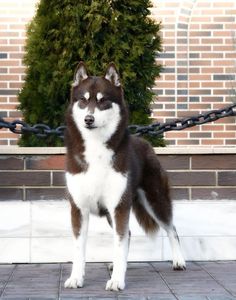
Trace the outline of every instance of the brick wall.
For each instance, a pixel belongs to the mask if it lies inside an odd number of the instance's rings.
[[[161,121],[165,121],[175,118],[179,118],[196,114],[201,113],[207,110],[218,109],[226,105],[232,104],[232,90],[236,87],[235,82],[236,64],[236,43],[235,39],[236,25],[236,2],[228,0],[224,1],[212,0],[205,0],[171,1],[159,0],[154,2],[154,8],[151,10],[155,18],[163,23],[163,28],[162,33],[163,39],[164,51],[157,60],[163,64],[165,68],[160,79],[156,80],[156,91],[159,96],[154,106],[153,116]],[[208,124],[192,128],[181,132],[171,132],[164,134],[170,145],[194,145],[198,146],[211,145],[220,145],[224,146],[236,144],[235,133],[236,126],[234,117]]]
[[[158,97],[153,105],[153,117],[162,122],[177,118],[199,113],[212,109],[216,109],[232,103],[232,91],[235,87],[235,72],[236,50],[235,46],[236,16],[236,2],[232,0],[221,1],[217,0],[183,0],[179,1],[153,0],[152,17],[158,21],[162,21],[163,52],[157,59],[164,67],[161,77],[157,78],[154,90]],[[22,117],[17,108],[17,94],[24,81],[24,67],[22,59],[24,53],[25,31],[25,26],[32,17],[37,0],[9,0],[0,2],[0,116],[10,120]],[[169,144],[175,146],[188,145],[201,146],[214,145],[227,146],[236,144],[235,133],[236,126],[235,118],[232,117],[180,132],[168,132],[165,136]],[[0,145],[14,145],[17,141],[17,136],[2,129],[0,133]]]
[[[199,199],[206,200],[219,200],[223,199],[234,200],[236,192],[236,153],[226,154],[170,154],[166,153],[157,155],[163,166],[168,172],[172,189],[172,198],[176,200],[195,200]],[[0,200],[53,200],[65,198],[64,175],[64,167],[65,159],[64,154],[42,155],[37,154],[33,155],[27,154],[0,154],[0,170],[1,174],[0,187]]]

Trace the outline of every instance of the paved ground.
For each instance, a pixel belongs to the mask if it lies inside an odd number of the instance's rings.
[[[127,272],[126,289],[121,292],[108,292],[104,290],[105,284],[109,277],[109,272],[106,264],[102,263],[87,263],[86,276],[85,288],[74,290],[63,289],[63,285],[70,272],[71,264],[28,264],[0,265],[0,299],[24,300],[28,299],[40,300],[59,299],[64,300],[85,299],[90,300],[94,299],[107,300],[115,299],[126,300],[130,299],[171,300],[175,299],[184,300],[221,300],[236,299],[236,261],[227,262],[189,262],[187,265],[187,271],[172,271],[170,263],[166,262],[150,263],[129,263]]]

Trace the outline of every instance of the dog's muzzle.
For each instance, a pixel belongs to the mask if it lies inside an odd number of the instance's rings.
[[[85,116],[84,122],[85,120],[86,127],[91,128],[93,128],[93,126],[95,119],[93,115],[89,115]]]

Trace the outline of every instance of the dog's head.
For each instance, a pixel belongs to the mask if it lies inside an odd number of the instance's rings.
[[[123,92],[120,81],[120,78],[114,63],[110,63],[105,73],[104,77],[89,76],[85,64],[80,62],[75,72],[74,81],[72,85],[71,98],[71,111],[74,122],[83,135],[102,134],[106,140],[115,132],[121,120],[125,110],[125,106],[123,98]]]

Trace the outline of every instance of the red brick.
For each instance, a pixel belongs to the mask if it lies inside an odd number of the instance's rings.
[[[5,45],[8,44],[8,40],[6,39],[0,39],[0,43],[1,45]]]
[[[19,52],[20,51],[20,47],[18,46],[0,46],[0,52]]]
[[[202,126],[202,130],[207,131],[219,131],[224,130],[224,126],[223,125],[209,124],[205,124],[203,125]]]
[[[228,37],[232,37],[232,32],[228,31],[214,31],[213,34],[213,36],[219,36],[226,37],[224,36]]]
[[[14,45],[12,44],[19,45],[24,45],[25,43],[25,39],[10,39],[10,44],[11,44]]]
[[[0,33],[0,37],[19,37],[19,32],[15,31],[16,32],[12,31],[1,31]]]
[[[218,23],[231,22],[235,22],[235,18],[230,16],[228,17],[214,17],[214,22]]]
[[[222,7],[223,9],[227,7],[234,7],[234,1],[228,2],[225,1],[219,2],[214,1],[213,3],[213,7]]]
[[[224,86],[223,82],[221,81],[220,83],[219,81],[215,82],[216,81],[212,82],[212,81],[210,82],[203,82],[201,83],[201,87],[205,88],[209,87],[210,88],[215,88],[213,87],[218,88],[223,88]]]
[[[223,58],[223,53],[201,53],[201,58],[206,58],[208,59],[213,58]],[[222,67],[220,73],[221,71],[222,73],[223,69]]]
[[[192,75],[192,73],[189,77],[189,80],[199,80],[197,81],[209,80],[207,81],[211,80],[211,75],[200,75],[202,74],[196,75]]]
[[[27,187],[26,192],[26,200],[32,201],[30,200],[61,200],[66,198],[66,190],[63,188],[32,188],[28,189]]]
[[[230,130],[236,131],[236,125],[226,125],[226,128],[225,126],[226,131],[232,131]]]
[[[59,155],[47,156],[41,155],[37,156],[33,155],[35,156],[28,156],[26,159],[26,169],[37,170],[64,170],[65,168],[65,156],[63,155]]]
[[[204,23],[202,22],[208,23],[206,22],[210,23],[211,22],[211,18],[209,17],[192,17],[191,20],[194,24],[194,22],[199,23]]]
[[[204,96],[201,98],[202,102],[211,102],[209,103],[216,102],[222,102],[223,98],[222,100],[222,97],[213,96],[212,98],[212,96],[208,97],[210,96],[204,97]]]
[[[17,170],[24,169],[24,157],[16,156],[4,156],[0,155],[0,170]]]
[[[178,141],[177,139],[177,143],[178,147],[180,145],[199,145],[199,140],[197,139],[179,139]]]
[[[21,89],[23,86],[23,82],[10,82],[10,88],[17,89]]]
[[[0,81],[18,81],[19,80],[19,76],[15,75],[0,75]]]
[[[225,172],[221,171],[223,172],[218,172],[218,185],[221,186],[236,186],[236,171],[231,171]]]
[[[202,141],[201,139],[201,144],[204,145],[223,145],[224,143],[224,141],[223,140],[215,139],[203,139]]]
[[[183,172],[176,172],[170,171],[172,172],[168,172],[170,180],[171,185],[174,186],[215,186],[216,184],[216,176],[215,172],[188,172],[187,171]]]
[[[215,169],[219,170],[228,169],[236,169],[236,155],[226,154],[222,155],[194,155],[192,158],[192,169],[214,170]]]
[[[224,70],[223,67],[213,67],[215,68],[209,67],[203,67],[202,70],[203,73],[211,73],[209,74],[216,73],[223,73]],[[208,53],[205,54],[208,55]]]
[[[213,91],[213,95],[228,95],[229,94],[229,90],[227,89],[216,89],[214,90]]]
[[[211,138],[212,136],[211,132],[192,132],[194,133],[190,133],[190,138]]]
[[[23,197],[23,189],[19,188],[0,188],[0,201],[20,200],[24,200]]]
[[[217,38],[218,39],[214,38],[202,38],[202,44],[212,44],[210,45],[217,44],[223,44],[223,39]]]
[[[234,138],[236,137],[236,133],[234,132],[214,132],[213,134],[213,138],[225,138],[223,139],[228,138]]]
[[[6,67],[11,66],[19,66],[20,65],[20,61],[18,60],[0,60],[0,66],[8,66]]]
[[[10,68],[10,73],[11,73],[14,74],[12,73],[17,74],[21,74],[25,72],[26,68],[24,67],[19,67],[17,68]]]
[[[63,172],[53,172],[53,180],[52,185],[55,186],[65,186],[65,173]]]
[[[189,189],[185,188],[171,188],[171,199],[174,200],[189,200]]]
[[[48,172],[9,172],[5,171],[7,172],[2,172],[2,174],[0,182],[0,186],[37,186],[50,185],[50,173]]]
[[[10,29],[13,29],[14,31],[14,29],[18,31],[19,30],[25,30],[26,28],[26,24],[10,24]]]
[[[217,51],[215,52],[223,51],[221,52],[229,51],[233,51],[235,50],[233,45],[228,46],[223,44],[219,46],[217,45],[213,45],[213,47],[212,51]]]
[[[170,170],[185,169],[189,169],[190,165],[190,160],[189,156],[185,155],[167,155],[169,156],[158,155],[158,158],[161,164],[165,170]]]
[[[165,134],[165,138],[172,138],[179,139],[188,138],[188,133],[186,132],[172,131],[174,132],[166,132]]]
[[[216,187],[212,188],[192,188],[192,200],[199,200],[197,199],[204,200],[235,200],[236,190],[236,188],[223,188]]]
[[[6,82],[0,82],[0,88],[5,89],[8,87],[8,83]],[[0,103],[1,102],[4,100],[0,99]]]
[[[200,88],[200,83],[198,82],[189,82],[189,87],[192,88]]]
[[[225,142],[226,145],[236,145],[236,140],[235,139],[231,139],[230,141],[230,139],[226,139]]]

